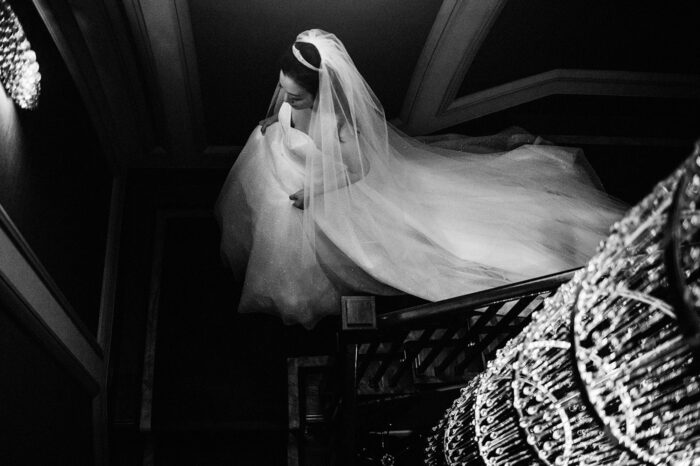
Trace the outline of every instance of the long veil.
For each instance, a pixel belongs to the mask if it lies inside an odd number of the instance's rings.
[[[506,154],[469,154],[426,146],[388,126],[382,105],[359,72],[340,40],[334,35],[317,29],[302,32],[295,40],[313,44],[321,55],[319,86],[308,130],[317,150],[306,156],[303,259],[317,262],[340,278],[352,275],[350,262],[383,283],[432,301],[584,264],[623,207],[594,187],[585,171],[576,162],[577,152],[553,147],[526,146]],[[285,98],[279,90],[273,98],[273,108]]]

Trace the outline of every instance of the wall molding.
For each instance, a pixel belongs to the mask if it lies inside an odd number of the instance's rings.
[[[497,0],[486,2],[475,0],[444,0],[437,15],[415,68],[399,118],[404,130],[412,134],[425,134],[424,129],[440,111],[451,103],[465,74],[476,56],[480,47],[507,0]]]
[[[159,129],[163,132],[163,143],[169,154],[178,161],[196,156],[203,150],[205,143],[205,134],[200,85],[189,8],[187,0],[132,0],[124,4],[133,34],[137,37],[141,59],[145,65],[148,80],[155,96],[165,127]]]
[[[125,178],[121,176],[114,176],[112,184],[112,188],[103,274],[102,287],[97,335],[97,340],[104,353],[103,361],[104,367],[101,384],[103,388],[93,402],[93,434],[96,464],[101,465],[109,465],[109,395],[108,390],[110,378],[112,333],[114,317],[119,261],[119,255],[122,224],[124,212],[126,187]]]
[[[426,128],[430,131],[443,128],[555,94],[628,97],[687,98],[700,98],[700,77],[688,75],[597,70],[556,69],[454,99]]]
[[[153,254],[152,258],[147,320],[146,337],[143,360],[141,392],[141,403],[139,423],[139,431],[149,434],[152,430],[152,413],[157,335],[158,316],[160,304],[161,281],[165,244],[165,234],[169,220],[177,218],[210,218],[212,214],[211,210],[193,209],[161,209],[156,212]]]
[[[103,1],[89,1],[55,2],[48,0],[32,0],[54,41],[76,85],[97,132],[102,150],[110,163],[113,172],[120,171],[128,162],[142,153],[145,142],[151,139],[150,118],[143,91],[137,78],[138,74],[135,63],[130,59],[123,25],[115,23],[116,15]]]
[[[112,181],[112,187],[106,244],[100,304],[100,310],[97,333],[97,340],[105,355],[105,362],[108,366],[115,304],[121,232],[125,205],[126,182],[124,176],[115,176]]]
[[[3,295],[21,306],[13,306],[15,315],[36,339],[49,348],[50,352],[94,395],[100,390],[104,376],[103,353],[97,342],[76,317],[74,313],[58,296],[62,296],[39,263],[33,254],[24,249],[27,242],[21,241],[18,246],[16,234],[8,233],[7,223],[9,219],[5,218],[0,229],[0,282],[2,282]],[[0,207],[0,215],[5,213]]]
[[[12,254],[7,256],[0,255],[0,267],[4,267],[7,261],[16,254],[23,259],[16,264],[22,265],[26,264],[41,283],[44,289],[50,293],[52,299],[70,320],[72,325],[79,331],[85,341],[100,358],[103,354],[102,348],[93,334],[83,322],[42,263],[3,207],[0,205],[0,230],[8,242],[3,243],[3,253]]]
[[[409,134],[418,135],[438,131],[477,118],[555,94],[605,96],[673,98],[700,99],[700,76],[692,75],[634,72],[610,70],[554,69],[462,96],[456,95],[483,42],[507,0],[480,2],[473,0],[444,0],[416,66],[397,125]]]

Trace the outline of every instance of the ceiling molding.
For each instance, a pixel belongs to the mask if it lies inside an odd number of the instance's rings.
[[[700,98],[700,77],[692,75],[684,75],[617,71],[556,69],[463,96],[452,100],[448,107],[437,114],[421,128],[426,132],[432,132],[499,111],[555,94],[572,95],[587,95],[629,97],[688,98]]]
[[[105,151],[105,155],[112,168],[116,169],[119,165],[119,154],[111,141],[109,128],[113,125],[111,114],[107,111],[106,97],[102,89],[98,86],[99,80],[93,65],[87,58],[89,54],[84,43],[80,38],[77,25],[72,14],[67,6],[55,8],[49,0],[34,0],[34,4],[48,30],[66,65],[94,125],[101,145]]]
[[[157,107],[164,125],[160,130],[163,134],[163,145],[169,154],[179,161],[195,156],[203,150],[205,145],[205,133],[196,52],[192,33],[190,15],[187,0],[124,0],[125,9],[139,48],[139,52],[146,71],[149,83],[157,102]]]
[[[452,103],[464,76],[477,54],[480,47],[507,0],[482,1],[478,0],[444,0],[416,65],[400,116],[403,129],[412,134],[422,134],[436,116]]]
[[[432,133],[477,118],[555,94],[676,98],[700,98],[700,76],[671,74],[597,70],[556,69],[530,76],[463,96],[457,96],[457,92],[482,44],[507,0],[484,2],[472,0],[445,0],[438,15],[419,59],[397,124],[405,131],[414,135]]]
[[[188,0],[174,0],[175,2],[178,20],[181,50],[181,55],[183,62],[183,66],[186,71],[188,99],[195,131],[194,138],[197,148],[201,151],[205,145],[206,137],[201,90],[199,76],[199,71],[194,38]]]
[[[78,0],[67,2],[57,2],[49,0],[33,0],[34,5],[52,37],[75,83],[97,132],[103,151],[115,172],[143,152],[144,144],[151,138],[149,113],[139,80],[136,65],[132,59],[127,32],[116,11],[102,1]]]

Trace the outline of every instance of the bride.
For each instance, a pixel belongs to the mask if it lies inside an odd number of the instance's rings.
[[[418,143],[387,124],[381,104],[360,74],[339,39],[332,34],[316,29],[302,32],[282,57],[279,83],[270,107],[270,115],[254,130],[227,177],[215,208],[222,230],[221,253],[244,286],[238,310],[280,314],[284,322],[312,326],[323,316],[340,312],[340,295],[357,293],[388,294],[408,293],[431,301],[440,300],[583,265],[612,224],[621,214],[622,206],[597,188],[588,171],[582,166],[578,151],[553,146],[525,145],[509,151],[485,154],[469,153]]]

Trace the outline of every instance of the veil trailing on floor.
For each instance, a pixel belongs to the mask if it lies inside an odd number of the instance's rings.
[[[302,32],[295,41],[312,43],[320,53],[319,85],[308,132],[316,147],[305,159],[303,230],[305,235],[303,261],[317,261],[338,280],[354,273],[357,266],[381,282],[424,298],[436,300],[580,265],[594,252],[596,245],[620,211],[619,206],[605,194],[592,187],[594,183],[577,161],[578,152],[554,147],[527,146],[504,154],[469,154],[419,143],[387,124],[382,105],[358,71],[341,41],[335,35],[316,29]],[[270,107],[276,112],[286,97],[279,86]]]
[[[296,41],[312,43],[320,53],[319,86],[311,112],[308,133],[294,127],[293,112],[283,88],[279,85],[270,106],[279,118],[264,131],[254,129],[224,183],[214,211],[222,228],[221,253],[243,286],[238,308],[240,312],[267,312],[279,315],[286,322],[311,326],[323,316],[339,312],[341,295],[364,293],[388,295],[404,292],[433,302],[583,265],[592,255],[612,223],[619,218],[624,207],[598,188],[579,150],[539,144],[535,138],[517,131],[492,138],[432,137],[421,142],[405,135],[387,123],[381,104],[358,71],[342,43],[334,35],[317,29],[301,33]],[[293,207],[289,195],[304,191],[304,211]]]

